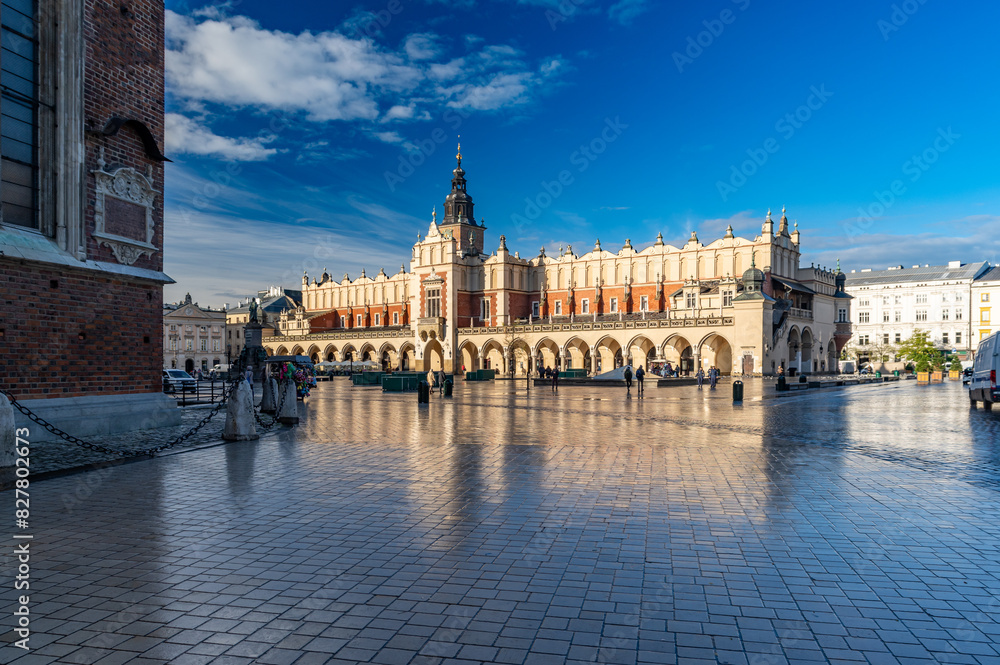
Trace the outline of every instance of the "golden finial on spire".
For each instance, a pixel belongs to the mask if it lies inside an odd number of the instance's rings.
[[[461,150],[460,135],[458,135],[458,148],[456,157],[459,164],[460,165],[462,158]]]

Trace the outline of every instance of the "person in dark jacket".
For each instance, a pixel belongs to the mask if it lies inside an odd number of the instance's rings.
[[[633,375],[630,366],[626,366],[624,369],[623,376],[626,382],[627,394],[630,394],[630,390],[631,388]]]
[[[636,369],[635,376],[637,384],[637,394],[642,394],[644,391],[644,381],[645,371],[641,365]]]

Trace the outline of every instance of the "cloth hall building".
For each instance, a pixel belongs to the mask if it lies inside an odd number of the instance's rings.
[[[505,375],[523,375],[541,368],[586,369],[591,376],[625,364],[648,366],[655,361],[669,361],[686,373],[717,366],[725,374],[773,375],[781,368],[814,373],[835,371],[840,351],[850,337],[850,297],[844,291],[845,275],[819,267],[799,267],[800,232],[790,229],[785,212],[776,223],[769,211],[758,235],[751,239],[735,237],[730,226],[721,237],[704,245],[694,232],[681,248],[666,244],[660,235],[650,246],[637,250],[628,239],[617,253],[602,249],[599,239],[592,249],[577,254],[570,246],[551,257],[543,250],[531,258],[510,251],[502,235],[493,251],[486,251],[485,225],[476,218],[459,151],[442,219],[434,215],[426,235],[411,248],[410,269],[334,280],[329,274],[302,279],[300,306],[281,312],[263,343],[270,354],[305,354],[316,360],[377,360],[385,369],[458,372],[490,367]]]

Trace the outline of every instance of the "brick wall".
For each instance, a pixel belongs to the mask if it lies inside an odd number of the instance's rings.
[[[144,392],[156,392],[162,389],[160,374],[163,358],[162,335],[162,288],[157,284],[141,284],[111,278],[100,273],[0,259],[0,300],[5,314],[1,322],[0,385],[20,399]]]
[[[116,262],[109,247],[100,247],[93,237],[96,194],[94,176],[89,172],[97,168],[98,148],[104,146],[108,168],[116,164],[133,168],[144,174],[152,167],[154,189],[158,192],[154,211],[155,233],[152,243],[159,248],[163,248],[163,194],[164,176],[162,164],[147,157],[139,135],[126,126],[113,136],[96,135],[112,117],[138,120],[148,127],[162,152],[164,133],[164,7],[162,0],[130,0],[124,3],[105,0],[86,0],[84,22],[85,57],[84,76],[84,114],[86,130],[85,221],[88,258],[99,261]],[[134,266],[162,271],[162,251],[151,256],[142,256]]]

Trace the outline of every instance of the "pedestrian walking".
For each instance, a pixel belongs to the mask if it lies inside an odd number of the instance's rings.
[[[644,391],[644,380],[645,372],[644,367],[640,365],[635,372],[635,376],[637,384],[637,394],[642,394]]]
[[[428,391],[428,395],[432,393],[435,382],[435,373],[431,368],[427,373]]]
[[[710,382],[710,389],[715,390],[719,375],[719,370],[715,366],[711,366],[709,374]]]
[[[705,375],[704,369],[700,368],[696,374],[698,388],[701,389],[703,386]]]
[[[559,375],[558,368],[551,369],[552,387],[553,392],[557,391],[558,385],[558,381]]]
[[[438,370],[437,375],[439,386],[439,393],[443,395],[445,386],[446,378],[445,374],[442,370]]]
[[[633,375],[630,366],[625,366],[623,374],[626,384],[627,391],[627,395],[630,395],[630,390],[631,388]]]

